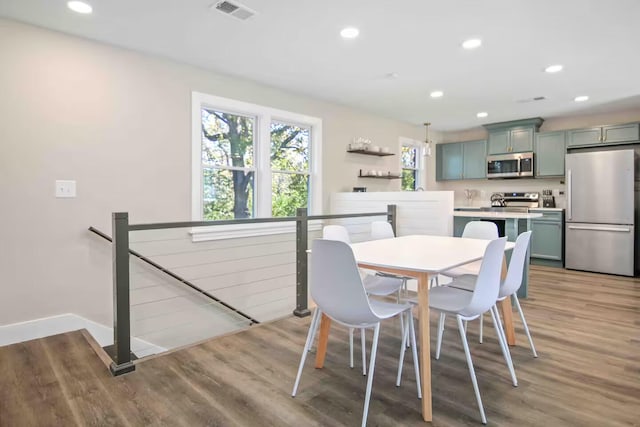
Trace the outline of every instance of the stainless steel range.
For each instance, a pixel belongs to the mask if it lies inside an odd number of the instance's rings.
[[[508,208],[504,210],[513,210],[526,212],[530,208],[536,208],[540,206],[540,196],[538,192],[500,192],[491,194],[491,207]],[[510,209],[512,208],[519,208],[517,209]]]

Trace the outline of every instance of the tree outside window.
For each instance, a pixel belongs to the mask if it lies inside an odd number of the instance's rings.
[[[295,216],[297,208],[304,207],[309,208],[312,200],[320,201],[319,185],[313,184],[311,162],[312,145],[320,142],[321,120],[313,118],[232,100],[194,93],[194,105],[199,111],[199,130],[200,136],[198,164],[194,163],[199,177],[194,178],[194,190],[199,187],[200,191],[193,194],[197,201],[194,205],[200,213],[193,217],[208,220],[240,219],[261,216]]]
[[[419,164],[418,149],[417,147],[409,145],[401,145],[402,178],[401,189],[404,191],[412,191],[416,190],[418,181]]]
[[[203,190],[203,218],[209,220],[232,219],[253,217],[253,187],[255,172],[253,159],[255,118],[208,109],[202,109],[202,152]]]
[[[309,148],[311,129],[307,127],[277,122],[271,122],[271,160],[272,182],[272,216],[276,217],[283,216],[295,216],[297,207],[307,207],[309,198]]]

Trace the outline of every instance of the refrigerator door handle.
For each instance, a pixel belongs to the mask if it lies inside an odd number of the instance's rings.
[[[568,191],[567,204],[567,208],[568,220],[572,220],[572,201],[571,203],[572,197],[572,173],[571,169],[567,169],[567,187]]]
[[[572,230],[586,230],[599,231],[622,232],[631,232],[631,228],[626,227],[624,228],[605,227],[593,226],[577,226],[571,225],[567,227]]]

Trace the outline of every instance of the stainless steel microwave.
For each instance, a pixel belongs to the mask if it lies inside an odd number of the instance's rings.
[[[514,153],[498,155],[491,155],[487,157],[487,178],[513,178],[534,177],[534,152],[523,152],[521,153]]]

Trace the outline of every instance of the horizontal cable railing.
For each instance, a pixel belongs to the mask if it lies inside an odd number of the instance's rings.
[[[301,317],[309,314],[307,287],[307,252],[310,220],[335,220],[384,216],[395,227],[395,205],[389,205],[386,212],[307,216],[306,209],[298,209],[296,217],[263,218],[211,221],[171,222],[147,224],[128,224],[128,213],[113,213],[112,218],[113,239],[91,226],[90,231],[113,243],[114,323],[114,341],[111,371],[115,376],[134,370],[131,351],[140,357],[193,343],[257,323],[291,313],[291,306],[295,304],[294,315]],[[278,223],[295,222],[295,240],[291,238],[291,232],[245,238],[194,242],[191,230],[197,227],[212,227],[239,224]]]
[[[148,258],[133,250],[129,249],[129,253],[139,259],[187,286],[220,304],[235,312],[253,323],[259,323],[258,321],[238,310],[198,287],[189,281],[181,277]],[[90,231],[100,236],[109,241],[113,241],[110,237],[93,227],[89,227],[89,231]]]

